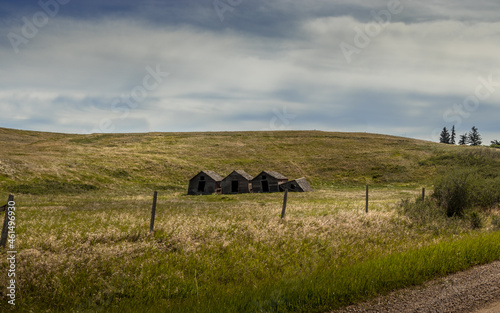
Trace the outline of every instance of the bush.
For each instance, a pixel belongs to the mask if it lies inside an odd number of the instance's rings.
[[[456,216],[462,217],[465,211],[472,208],[492,209],[500,203],[500,178],[493,175],[484,173],[480,174],[469,170],[455,170],[445,175],[434,184],[434,192],[433,197],[436,199],[439,206],[445,209],[446,213],[449,217]]]
[[[491,223],[494,228],[496,229],[500,229],[500,217],[496,216],[495,215],[492,219]]]
[[[421,197],[417,197],[413,202],[409,199],[402,199],[399,205],[400,213],[407,216],[412,220],[417,223],[421,225],[427,225],[435,221],[440,220],[445,217],[442,211],[437,207],[435,202],[431,199],[427,199],[424,201],[422,201]]]
[[[493,208],[500,203],[500,178],[492,178],[480,179],[477,187],[472,199],[473,203],[480,208],[489,209]]]
[[[476,211],[475,211],[471,213],[469,218],[471,223],[471,228],[473,229],[477,229],[482,228],[483,224],[482,218],[481,218],[480,214]]]
[[[439,206],[445,209],[447,216],[451,217],[456,216],[460,217],[464,215],[465,210],[471,207],[473,203],[472,199],[473,199],[476,179],[475,175],[470,171],[455,171],[446,175],[437,181],[434,186],[434,192],[433,197],[436,199]]]

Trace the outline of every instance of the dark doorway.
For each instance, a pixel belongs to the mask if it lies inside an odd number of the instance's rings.
[[[206,181],[199,181],[198,188],[198,192],[203,192],[205,191],[205,187]]]
[[[231,181],[231,192],[234,193],[238,193],[238,181]]]
[[[269,192],[269,186],[268,181],[261,181],[262,185],[262,191],[265,192]]]

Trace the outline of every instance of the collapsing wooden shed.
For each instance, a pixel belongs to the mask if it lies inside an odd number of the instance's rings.
[[[252,185],[251,180],[252,182],[253,177],[244,171],[242,170],[235,170],[221,181],[222,194],[228,194],[247,193],[252,192]]]
[[[254,193],[265,192],[280,192],[279,185],[288,181],[288,178],[277,172],[273,171],[263,171],[257,175],[252,181],[252,189]]]
[[[196,175],[189,181],[188,192],[189,195],[207,195],[220,192],[222,177],[214,171],[207,170],[203,170]]]
[[[313,191],[312,187],[310,185],[304,177],[290,181],[287,182],[280,185],[280,190],[283,191],[288,188],[288,191],[295,192],[308,192]]]

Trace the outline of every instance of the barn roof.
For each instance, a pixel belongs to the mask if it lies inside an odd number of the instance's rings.
[[[300,186],[302,190],[307,191],[313,191],[312,187],[310,185],[307,181],[306,178],[303,177],[301,178],[293,180]]]
[[[264,171],[264,172],[273,177],[277,179],[288,179],[288,178],[278,172],[274,171]]]
[[[264,173],[279,180],[281,180],[288,179],[288,178],[281,174],[275,171],[262,171],[262,172],[258,174],[255,178],[256,178],[262,174]]]
[[[295,185],[300,188],[303,192],[313,191],[312,187],[310,185],[304,177],[301,178],[289,181],[280,185],[283,190],[286,189],[292,190],[293,191],[297,191],[292,188],[292,185]]]
[[[238,173],[240,175],[246,179],[250,181],[251,179],[252,181],[253,177],[243,170],[235,170],[234,172]]]
[[[195,177],[203,173],[211,178],[216,181],[222,181],[223,178],[220,175],[213,171],[209,170],[203,170],[195,176]]]

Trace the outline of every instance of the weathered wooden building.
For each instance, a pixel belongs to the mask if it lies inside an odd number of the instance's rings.
[[[235,170],[230,174],[222,180],[221,186],[223,194],[230,194],[247,193],[252,192],[252,185],[251,180],[252,182],[253,177],[244,171],[242,170]]]
[[[283,191],[288,188],[288,191],[295,192],[308,192],[313,191],[312,187],[310,185],[304,177],[297,179],[280,184],[280,190]]]
[[[221,183],[223,179],[220,175],[213,171],[207,170],[203,170],[196,175],[189,181],[188,192],[189,195],[206,195],[216,193],[221,193]]]
[[[252,189],[254,193],[265,192],[279,192],[280,190],[279,185],[288,181],[288,178],[277,172],[273,171],[262,171],[251,181],[252,185]]]

